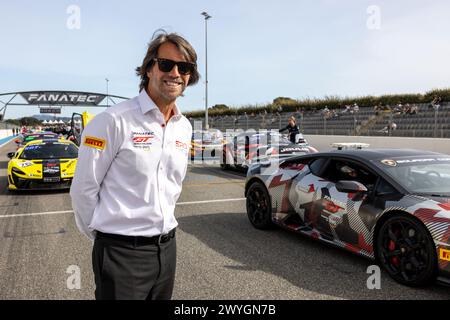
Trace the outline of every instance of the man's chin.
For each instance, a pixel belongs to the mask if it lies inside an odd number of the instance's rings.
[[[178,90],[174,91],[168,91],[164,92],[164,95],[166,99],[170,100],[174,100],[179,97],[183,95],[183,90]]]

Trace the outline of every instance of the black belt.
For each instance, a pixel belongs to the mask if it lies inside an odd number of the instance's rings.
[[[146,244],[159,244],[167,242],[175,236],[175,228],[165,234],[163,234],[151,237],[139,236],[131,236],[115,234],[105,233],[97,231],[96,236],[98,238],[107,238],[127,242],[136,245],[141,244],[145,245]]]

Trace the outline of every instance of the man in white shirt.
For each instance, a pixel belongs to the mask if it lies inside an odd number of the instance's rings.
[[[180,113],[175,103],[177,97],[181,96],[186,87],[198,83],[199,75],[196,65],[197,55],[192,46],[182,37],[174,33],[159,35],[150,43],[142,65],[135,70],[141,79],[139,96],[111,107],[91,120],[83,132],[80,146],[78,162],[70,193],[77,226],[81,232],[94,241],[92,256],[96,287],[95,299],[171,299],[175,275],[176,255],[175,230],[177,223],[174,214],[175,204],[181,192],[182,182],[186,173],[192,129],[190,122]]]

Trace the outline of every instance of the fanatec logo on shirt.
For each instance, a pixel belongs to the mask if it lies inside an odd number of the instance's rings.
[[[133,146],[136,148],[146,149],[148,150],[151,145],[154,138],[155,137],[154,132],[150,131],[132,131],[131,140],[132,138]]]

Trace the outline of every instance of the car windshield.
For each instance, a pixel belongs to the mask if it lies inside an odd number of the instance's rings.
[[[41,159],[48,159],[71,158],[78,158],[78,150],[75,145],[66,143],[43,143],[41,144],[36,144],[27,146],[22,153],[19,158],[28,160]]]
[[[270,145],[280,144],[279,145],[291,144],[292,142],[288,139],[282,135],[277,135],[273,134],[267,135],[259,134],[261,135],[256,135],[252,138],[253,143],[262,143]]]
[[[25,141],[39,140],[44,139],[53,139],[57,138],[57,135],[55,134],[41,134],[37,135],[32,135],[25,137]]]
[[[218,131],[194,131],[192,135],[192,140],[196,141],[211,142],[220,142],[220,140],[222,137],[221,133]]]
[[[386,164],[382,167],[388,174],[404,187],[412,193],[423,195],[446,196],[450,195],[450,158],[425,158],[403,159],[383,160]]]

